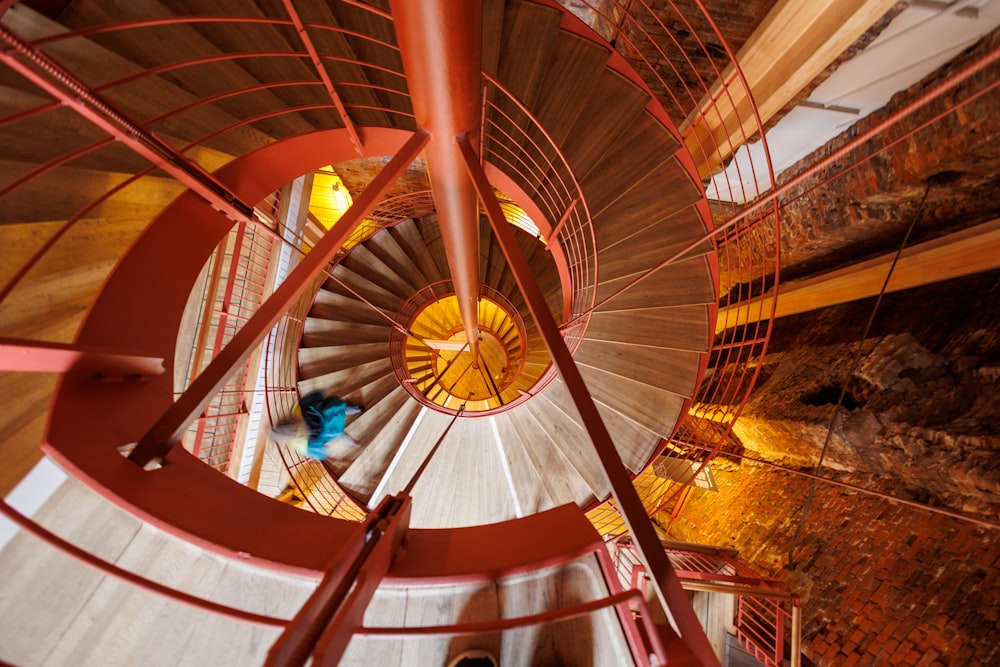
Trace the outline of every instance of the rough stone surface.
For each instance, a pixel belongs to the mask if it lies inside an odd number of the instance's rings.
[[[357,198],[360,194],[387,164],[390,160],[391,156],[376,158],[361,158],[333,165],[334,170],[341,179],[353,198]],[[400,178],[390,189],[386,196],[387,198],[418,191],[428,190],[430,186],[424,158],[418,158],[411,164]]]
[[[814,467],[826,442],[823,468],[864,475],[875,474],[900,483],[913,497],[986,516],[1000,516],[1000,416],[998,369],[1000,365],[1000,271],[886,296],[875,315],[871,331],[859,349],[859,340],[875,303],[873,299],[777,321],[761,380],[734,430],[742,448],[771,461],[793,466]],[[930,317],[927,304],[936,304]]]
[[[902,665],[933,665],[937,667],[987,667],[1000,662],[1000,543],[995,530],[826,484],[818,484],[794,558],[796,569],[788,569],[788,555],[809,489],[809,479],[757,464],[720,461],[712,465],[720,492],[694,491],[682,515],[667,527],[670,538],[713,543],[738,549],[741,555],[803,596],[803,654],[812,664],[826,667]],[[880,488],[873,479],[868,485]]]
[[[995,523],[1000,514],[1000,304],[1000,270],[884,296],[859,351],[858,347],[875,303],[873,299],[777,320],[760,381],[736,426],[731,445],[711,464],[720,492],[695,491],[678,519],[661,521],[671,538],[737,548],[745,559],[788,583],[804,597],[804,653],[815,665],[1000,665],[1000,529],[934,512],[941,510]],[[795,570],[788,570],[789,552],[812,482],[804,473],[811,473],[830,434],[819,476],[917,504],[904,505],[825,481],[818,482],[794,556]]]

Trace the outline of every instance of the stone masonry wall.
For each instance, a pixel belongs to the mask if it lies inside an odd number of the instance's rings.
[[[924,667],[989,667],[1000,663],[1000,536],[997,531],[822,483],[818,485],[795,556],[796,569],[788,569],[788,553],[808,491],[809,479],[758,464],[718,461],[713,467],[720,493],[695,490],[682,515],[667,527],[669,538],[731,546],[769,575],[785,581],[803,595],[803,653],[808,663],[825,667],[919,666]]]
[[[678,519],[660,518],[670,538],[737,548],[745,559],[789,584],[804,596],[804,654],[816,665],[992,666],[1000,663],[1000,530],[819,481],[790,569],[788,553],[812,482],[798,472],[813,472],[842,389],[846,392],[819,476],[923,505],[961,513],[996,524],[1000,515],[1000,302],[1000,270],[885,296],[856,366],[853,357],[872,310],[874,299],[777,320],[760,379],[724,453],[711,464],[720,492],[695,491]]]

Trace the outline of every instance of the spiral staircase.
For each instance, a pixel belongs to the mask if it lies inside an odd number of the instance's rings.
[[[4,335],[57,340],[74,330],[87,310],[74,344],[164,358],[168,371],[175,367],[176,335],[205,260],[246,208],[298,176],[328,163],[395,154],[417,130],[389,8],[373,3],[284,2],[226,3],[145,0],[116,7],[87,0],[69,3],[54,17],[18,4],[4,14],[5,68],[5,215],[27,225],[70,221],[47,250],[57,269],[20,275],[5,296]],[[477,150],[485,176],[538,224],[539,236],[513,232],[533,278],[629,475],[638,475],[659,454],[690,406],[708,362],[716,312],[717,262],[701,180],[672,123],[632,69],[597,35],[554,3],[494,0],[483,4],[481,134]],[[337,443],[325,465],[331,480],[360,506],[373,511],[404,488],[411,496],[410,527],[475,530],[533,520],[543,533],[567,517],[567,504],[589,510],[608,500],[614,490],[575,399],[581,388],[560,377],[543,340],[547,325],[535,316],[485,207],[480,211],[476,340],[470,342],[437,213],[401,219],[376,231],[324,269],[297,346],[298,393],[320,390],[366,407],[346,428],[357,445]],[[178,448],[163,450],[157,470],[144,470],[119,455],[121,445],[160,437],[158,417],[178,407],[169,373],[140,382],[95,383],[94,376],[66,375],[56,398],[45,450],[69,471],[157,525],[214,551],[300,574],[321,572],[355,526],[291,509],[233,485]],[[483,594],[454,563],[437,572],[420,560],[419,535],[388,576],[399,581],[376,592],[365,623],[448,623],[544,612],[546,605],[593,600],[616,590],[600,578],[600,556],[540,551],[528,576],[512,545],[489,576],[493,612],[466,613]],[[627,629],[595,636],[595,655],[628,662]],[[363,660],[373,641],[391,655],[383,665],[406,659],[399,646],[355,637],[346,659]],[[505,664],[524,664],[508,628],[492,648]],[[571,625],[546,638],[553,661],[573,650]],[[439,660],[455,654],[457,644],[421,638]],[[426,608],[454,610],[430,620],[405,604],[423,595]],[[47,297],[44,321],[30,304],[40,291],[71,284]],[[60,100],[79,99],[85,123],[70,104],[49,104],[36,87]],[[407,582],[436,579],[442,589],[407,588]],[[39,197],[56,183],[65,197]],[[671,654],[683,662],[688,650],[678,643]],[[565,568],[586,570],[584,586]],[[253,535],[242,529],[250,515],[257,525]],[[121,418],[101,419],[110,404]],[[593,546],[577,534],[577,552]],[[428,536],[428,554],[443,547]]]

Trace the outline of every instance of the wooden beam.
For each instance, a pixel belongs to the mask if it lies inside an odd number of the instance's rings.
[[[760,122],[765,124],[896,4],[895,0],[780,0],[740,50],[736,58],[760,114]],[[694,158],[702,178],[707,177],[758,129],[745,88],[739,82],[735,67],[730,65],[710,88],[711,94],[703,97],[698,107],[680,127],[686,146]],[[729,83],[729,91],[724,91],[723,82]]]
[[[990,270],[1000,268],[1000,217],[986,223],[904,249],[896,265],[886,291],[894,292]],[[825,274],[804,280],[785,283],[780,287],[775,314],[776,318],[800,313],[875,296],[879,293],[896,252],[885,255]],[[750,305],[721,309],[717,320],[716,333],[760,319],[762,314],[769,314],[773,292]]]

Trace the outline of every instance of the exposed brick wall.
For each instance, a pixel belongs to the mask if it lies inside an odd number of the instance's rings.
[[[729,452],[811,472],[825,439],[840,388],[849,390],[842,419],[837,420],[821,476],[918,503],[946,508],[996,522],[1000,512],[1000,360],[1000,270],[886,296],[877,313],[858,368],[852,372],[854,351],[872,311],[873,299],[778,320],[760,382],[738,424]],[[992,666],[1000,663],[1000,530],[819,482],[794,559],[796,570],[787,569],[788,555],[811,482],[802,475],[725,454],[712,463],[720,493],[696,490],[679,518],[665,525],[671,538],[734,547],[750,562],[789,583],[804,596],[804,652],[817,665],[877,665]]]
[[[642,3],[634,3],[632,12],[642,29],[629,25],[628,38],[619,40],[618,50],[626,56],[664,106],[674,123],[679,125],[687,114],[696,104],[683,90],[682,84],[691,89],[695,100],[713,83],[729,61],[724,46],[697,5],[690,0],[649,0],[645,3],[657,18],[644,11]],[[775,4],[777,0],[707,0],[704,5],[735,55]],[[684,107],[679,109],[665,89],[649,72],[649,66],[654,67]],[[660,53],[649,47],[642,32],[649,35],[664,50]],[[671,36],[677,40],[680,49],[673,46]]]
[[[881,145],[926,122],[999,79],[1000,66],[992,66],[883,134],[878,140],[854,152],[832,168],[816,174],[783,199],[781,248],[784,278],[789,279],[826,270],[893,249],[899,243],[924,194],[929,179],[943,172],[952,172],[953,182],[932,188],[910,243],[917,243],[1000,215],[1000,95],[995,92],[983,95],[845,175],[824,184],[835,172],[866,157]],[[883,109],[864,118],[828,144],[809,155],[781,176],[781,183],[804,170],[855,137],[873,127],[955,71],[1000,46],[1000,31],[995,31],[940,70],[896,96]]]
[[[340,176],[344,184],[354,198],[358,197],[370,183],[390,161],[390,156],[380,158],[361,158],[338,164],[333,166],[334,171]],[[430,188],[425,162],[422,158],[417,158],[406,170],[400,178],[389,190],[386,197],[392,197],[411,192],[426,190]]]
[[[795,555],[796,571],[787,570],[787,556],[808,490],[808,479],[746,461],[740,465],[721,463],[713,464],[720,493],[695,490],[682,515],[669,526],[670,538],[719,544],[736,548],[744,557],[803,594],[803,654],[817,666],[923,665],[960,667],[996,665],[1000,657],[1000,544],[997,531],[824,484],[819,484]]]

